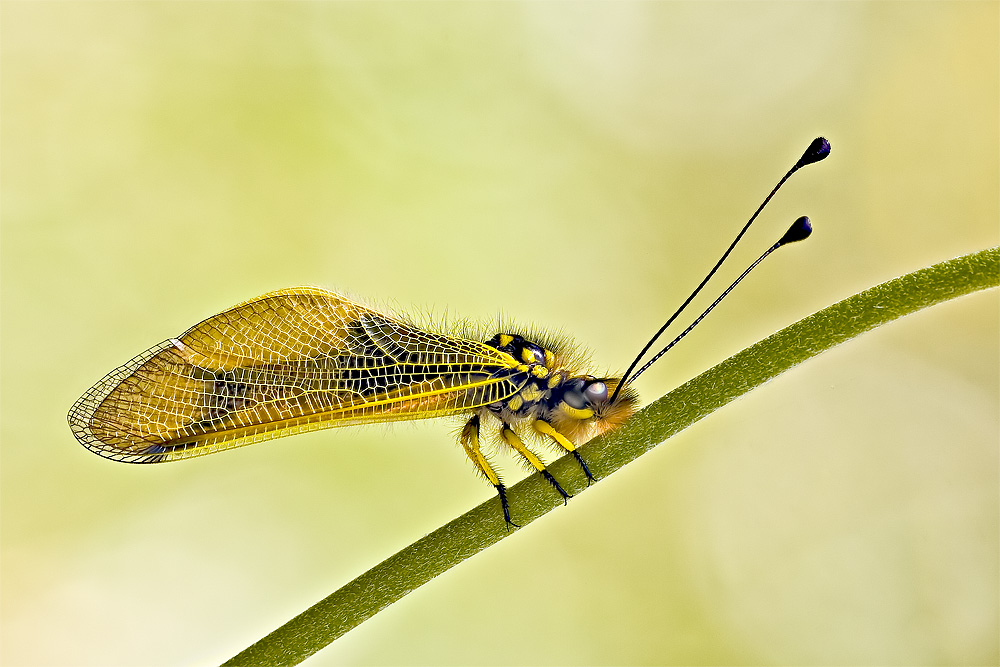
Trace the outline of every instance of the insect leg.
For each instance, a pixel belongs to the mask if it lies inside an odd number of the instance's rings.
[[[500,433],[500,435],[504,442],[510,446],[516,451],[536,469],[561,495],[565,503],[571,495],[566,492],[552,475],[547,471],[543,462],[532,452],[527,448],[513,430],[511,429],[509,424],[504,423]]]
[[[588,485],[595,480],[586,463],[572,442],[548,423],[537,419],[534,423],[534,427],[537,432],[550,437],[558,444],[572,454],[584,472],[588,480]]]
[[[511,520],[505,487],[497,474],[481,451],[479,439],[480,419],[478,415],[474,415],[464,426],[460,436],[460,440],[468,456],[473,463],[494,486],[500,498],[504,518],[507,525],[519,526]]]

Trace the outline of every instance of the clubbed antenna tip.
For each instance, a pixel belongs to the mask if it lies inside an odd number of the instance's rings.
[[[812,232],[812,227],[810,218],[803,216],[795,220],[778,242],[779,245],[783,245],[806,239]]]
[[[829,141],[822,137],[816,137],[811,143],[799,160],[797,166],[800,167],[820,161],[826,158],[830,153],[831,149],[831,145]]]

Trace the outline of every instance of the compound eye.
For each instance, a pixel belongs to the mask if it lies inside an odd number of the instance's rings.
[[[580,410],[587,407],[587,400],[584,395],[575,389],[567,390],[563,395],[563,401],[572,408]]]
[[[590,404],[605,402],[608,398],[608,388],[606,384],[598,380],[587,385],[584,389],[584,395]]]

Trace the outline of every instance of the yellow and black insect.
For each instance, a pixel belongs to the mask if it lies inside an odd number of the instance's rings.
[[[694,323],[636,373],[631,372],[656,339],[709,280],[762,209],[763,203],[704,281],[652,339],[622,377],[600,377],[585,371],[578,356],[565,345],[503,330],[485,341],[426,330],[406,318],[381,312],[324,289],[308,287],[275,291],[235,306],[146,351],[108,374],[72,405],[67,420],[81,444],[105,458],[130,463],[156,463],[189,458],[288,435],[331,427],[470,414],[459,438],[470,460],[498,491],[505,521],[512,524],[503,482],[483,452],[480,429],[490,421],[498,439],[545,477],[565,500],[569,495],[525,442],[543,440],[573,454],[589,481],[594,479],[576,445],[620,425],[635,412],[639,396],[629,384],[693,327]],[[782,245],[808,236],[808,218],[801,218],[696,320],[695,325],[762,259]],[[830,145],[818,138],[766,199],[799,167],[824,158]]]

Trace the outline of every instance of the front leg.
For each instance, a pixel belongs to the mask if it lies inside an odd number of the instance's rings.
[[[595,480],[586,463],[572,442],[548,423],[539,419],[534,422],[534,429],[541,434],[549,437],[573,455],[587,477],[588,485]]]

